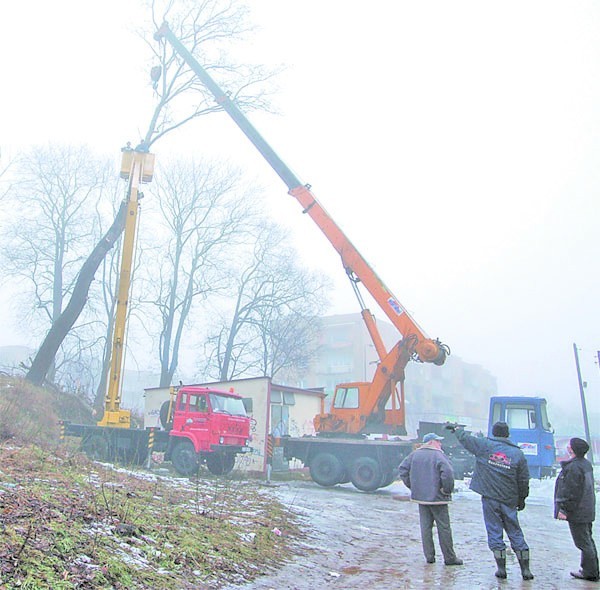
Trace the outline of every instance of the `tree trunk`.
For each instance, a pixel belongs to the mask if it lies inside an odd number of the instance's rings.
[[[108,375],[110,367],[114,327],[114,304],[111,308],[107,323],[106,340],[101,368],[101,373],[98,385],[94,397],[93,408],[97,413],[100,416],[104,410],[105,402],[105,396],[107,391],[108,381]]]
[[[60,347],[64,339],[81,314],[87,300],[89,289],[98,268],[108,252],[115,244],[124,229],[125,213],[127,209],[127,201],[123,201],[113,223],[83,264],[75,285],[69,302],[64,310],[52,325],[38,351],[26,376],[27,380],[36,385],[42,385]]]

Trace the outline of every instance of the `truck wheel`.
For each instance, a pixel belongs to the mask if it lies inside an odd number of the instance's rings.
[[[396,479],[397,475],[397,471],[394,469],[384,474],[383,479],[383,480],[380,486],[381,488],[386,487],[392,484]]]
[[[198,470],[199,466],[198,454],[196,452],[193,445],[190,441],[185,440],[178,443],[172,452],[171,458],[174,468],[180,475],[189,476],[196,474]]]
[[[108,440],[101,434],[92,434],[82,440],[81,449],[91,460],[102,461],[107,461],[109,458]]]
[[[206,463],[208,470],[213,474],[218,476],[221,475],[225,475],[229,473],[233,470],[235,463],[235,454],[220,454],[214,453],[207,456]]]
[[[383,476],[381,468],[376,460],[370,457],[359,457],[352,465],[350,473],[352,483],[359,490],[368,492],[373,491],[380,487],[383,480]]]
[[[171,430],[173,425],[172,415],[171,420],[167,420],[169,412],[169,407],[172,403],[170,401],[166,401],[161,405],[159,413],[160,423],[165,430]],[[173,403],[173,410],[174,408],[174,401]]]
[[[316,483],[324,487],[330,487],[339,483],[344,477],[344,468],[340,460],[334,455],[330,453],[318,453],[312,460],[309,468],[311,477]]]

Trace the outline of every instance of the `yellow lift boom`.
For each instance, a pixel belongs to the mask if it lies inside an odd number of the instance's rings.
[[[143,195],[139,190],[140,184],[152,181],[154,162],[154,155],[150,153],[143,142],[135,150],[129,146],[122,149],[122,157],[120,177],[129,182],[127,197],[127,208],[123,238],[122,255],[118,287],[118,295],[114,327],[110,369],[105,400],[103,417],[96,425],[124,428],[130,428],[130,410],[120,409],[122,386],[123,366],[128,306],[130,292],[135,240],[137,231],[137,223],[139,200]]]

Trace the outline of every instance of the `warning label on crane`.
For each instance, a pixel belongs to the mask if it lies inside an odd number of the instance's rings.
[[[404,310],[398,302],[394,299],[390,297],[389,299],[388,297],[388,302],[391,308],[399,315],[400,315],[405,312],[404,311]]]

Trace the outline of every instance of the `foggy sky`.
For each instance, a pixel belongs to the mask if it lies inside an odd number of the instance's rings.
[[[588,410],[600,405],[600,369],[594,362],[600,345],[599,215],[600,107],[600,4],[592,2],[388,2],[254,0],[248,3],[257,29],[251,41],[235,50],[238,59],[285,67],[272,102],[278,114],[252,114],[252,122],[301,179],[311,184],[320,201],[428,335],[443,340],[465,361],[483,365],[499,379],[499,394],[543,395],[565,409],[579,404],[572,344],[580,345],[583,377],[587,382]],[[0,48],[5,56],[4,91],[0,99],[0,146],[3,158],[32,143],[87,143],[96,150],[116,157],[125,141],[137,141],[152,105],[147,52],[130,29],[141,24],[135,4],[110,0],[96,4],[61,0],[53,2],[5,3],[0,9]],[[239,130],[224,114],[193,124],[157,148],[157,159],[204,153],[221,156],[247,169],[248,178],[265,186],[265,197],[278,222],[288,225],[305,264],[326,271],[336,282],[331,313],[359,311],[336,255]],[[3,334],[1,344],[27,341],[14,326]]]

